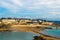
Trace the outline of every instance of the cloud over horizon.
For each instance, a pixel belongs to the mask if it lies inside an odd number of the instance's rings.
[[[22,16],[27,17],[25,16],[29,17],[33,17],[32,18],[36,17],[40,18],[51,18],[55,17],[56,18],[60,18],[59,14],[60,16],[60,0],[0,0],[0,14],[1,16],[5,16],[8,17],[8,15],[12,17],[13,16],[14,17],[15,16],[19,17],[17,16]],[[50,17],[50,16],[51,16],[52,17]]]

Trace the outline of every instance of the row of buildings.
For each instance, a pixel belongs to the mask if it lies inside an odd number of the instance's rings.
[[[13,24],[17,25],[15,24],[26,25],[42,25],[40,24],[47,25],[52,25],[53,23],[52,22],[48,22],[45,20],[37,19],[33,19],[21,18],[1,18],[0,21],[0,25],[2,23],[9,24]]]

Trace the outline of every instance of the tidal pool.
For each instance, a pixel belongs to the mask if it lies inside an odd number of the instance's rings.
[[[0,32],[0,40],[33,40],[33,36],[35,36],[39,34],[35,34],[28,32]]]

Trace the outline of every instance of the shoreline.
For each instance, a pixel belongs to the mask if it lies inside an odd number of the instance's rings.
[[[1,30],[6,30],[5,32],[7,31],[7,32],[11,32],[11,31],[19,31],[19,32],[22,31],[22,32],[31,32],[31,33],[35,33],[35,34],[41,34],[38,36],[43,37],[45,39],[49,38],[49,39],[57,39],[60,40],[60,38],[56,38],[57,37],[49,36],[49,35],[45,35],[45,34],[39,32],[42,31],[46,29],[44,27],[37,28],[37,27],[28,27],[28,24],[27,27],[26,26],[24,27],[24,24],[22,28],[22,25],[20,25],[20,27],[16,25],[16,26],[13,26],[13,27],[11,26],[11,29],[0,29],[0,32]],[[4,31],[1,31],[4,32]],[[43,35],[41,36],[41,35]],[[44,36],[44,37],[43,36]]]

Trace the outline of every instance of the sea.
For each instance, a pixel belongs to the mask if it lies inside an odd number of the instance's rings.
[[[60,38],[60,29],[56,29],[52,30],[51,29],[47,29],[43,31],[40,33],[47,35],[58,38]]]
[[[32,37],[37,36],[39,35],[29,32],[0,32],[0,40],[33,40],[34,38]]]

